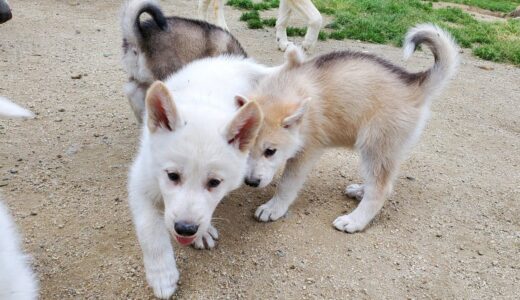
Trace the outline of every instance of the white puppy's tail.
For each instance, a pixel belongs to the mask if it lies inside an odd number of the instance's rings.
[[[120,16],[120,22],[122,30],[123,40],[134,45],[138,45],[138,41],[142,36],[140,17],[142,13],[148,13],[152,18],[156,25],[162,30],[166,30],[168,26],[167,20],[159,6],[155,0],[128,0],[122,5]]]
[[[7,117],[29,118],[33,118],[34,114],[30,111],[14,103],[3,97],[0,97],[0,116]]]
[[[424,44],[428,46],[434,56],[435,61],[433,67],[427,71],[417,74],[420,84],[423,88],[426,95],[426,99],[431,99],[435,94],[440,92],[453,76],[458,68],[459,60],[459,50],[457,45],[451,35],[437,26],[432,24],[420,24],[410,29],[406,36],[404,44],[404,56],[405,60],[409,58],[420,44]]]

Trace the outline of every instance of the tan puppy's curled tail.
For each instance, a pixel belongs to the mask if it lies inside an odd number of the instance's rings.
[[[435,58],[435,62],[432,68],[425,72],[420,82],[425,94],[429,96],[425,99],[432,99],[435,93],[440,92],[453,76],[457,70],[459,63],[459,49],[456,43],[450,34],[437,26],[432,24],[420,24],[410,29],[406,35],[404,43],[404,60],[408,59],[419,45],[424,44],[428,46]]]

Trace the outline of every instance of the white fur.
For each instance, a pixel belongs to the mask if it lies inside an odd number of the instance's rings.
[[[224,29],[229,31],[225,18],[224,11],[224,4],[225,6],[224,0],[199,0],[198,9],[199,18],[206,21],[209,21],[209,15],[208,13],[210,4],[214,3],[213,4],[213,12],[215,21],[217,25]]]
[[[20,240],[13,221],[4,205],[0,201],[0,299],[5,300],[24,300],[37,299],[37,282],[32,272],[28,258],[22,251],[20,245]]]
[[[0,116],[7,117],[28,118],[33,118],[34,114],[30,111],[12,102],[6,98],[2,97],[0,97]]]
[[[145,119],[140,148],[129,174],[129,199],[137,234],[143,253],[147,280],[158,298],[168,298],[174,293],[179,276],[175,263],[173,249],[170,242],[170,235],[175,236],[174,222],[187,221],[200,225],[193,245],[197,248],[212,248],[218,235],[217,231],[211,224],[212,215],[216,206],[227,193],[236,188],[242,183],[247,165],[248,152],[241,151],[233,144],[229,144],[226,135],[231,121],[238,115],[235,94],[247,94],[259,78],[272,70],[257,64],[248,59],[222,56],[195,61],[170,77],[165,84],[173,100],[177,115],[171,121],[172,131],[159,127],[154,131],[150,129],[150,113],[148,110]],[[208,190],[205,183],[212,178],[218,178],[222,182],[216,189]],[[167,172],[178,172],[181,177],[181,183],[173,184],[168,177]],[[153,94],[152,86],[147,94]]]
[[[280,0],[279,10],[276,25],[276,37],[279,49],[283,51],[291,44],[288,40],[286,30],[288,25],[288,21],[293,11],[297,12],[306,19],[308,28],[302,46],[305,50],[309,50],[313,48],[317,40],[322,24],[322,16],[314,5],[310,0]]]

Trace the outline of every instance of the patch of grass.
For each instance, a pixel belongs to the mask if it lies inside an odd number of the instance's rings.
[[[325,26],[326,31],[320,32],[320,40],[332,39],[341,40],[346,38],[383,44],[389,44],[401,46],[406,31],[415,24],[428,22],[437,24],[446,29],[455,37],[461,47],[471,48],[475,55],[483,59],[500,62],[509,62],[520,66],[520,20],[510,19],[504,22],[486,22],[478,21],[469,14],[458,8],[449,8],[433,9],[432,2],[416,0],[312,0],[320,11],[333,17],[333,21]],[[242,16],[247,23],[249,28],[261,28],[265,26],[275,26],[276,19],[262,20],[258,12],[266,7],[277,7],[278,0],[265,0],[256,4],[249,0],[229,0],[228,5],[240,7],[251,7]],[[502,0],[445,0],[449,2],[468,3],[482,8],[508,11],[520,4],[520,1]],[[304,36],[307,29],[291,27],[287,29],[288,36]]]
[[[516,7],[520,5],[520,1],[502,0],[440,0],[442,1],[437,0],[433,0],[433,2],[447,2],[454,3],[463,4],[493,11],[502,12],[507,13],[513,11]]]

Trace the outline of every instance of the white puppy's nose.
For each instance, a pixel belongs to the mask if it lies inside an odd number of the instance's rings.
[[[181,236],[186,236],[184,237],[192,236],[196,234],[198,230],[198,225],[186,222],[177,222],[174,224],[174,228],[177,234]]]
[[[247,178],[246,176],[245,180],[245,184],[246,184],[253,187],[258,187],[260,185],[261,179],[255,178]]]

